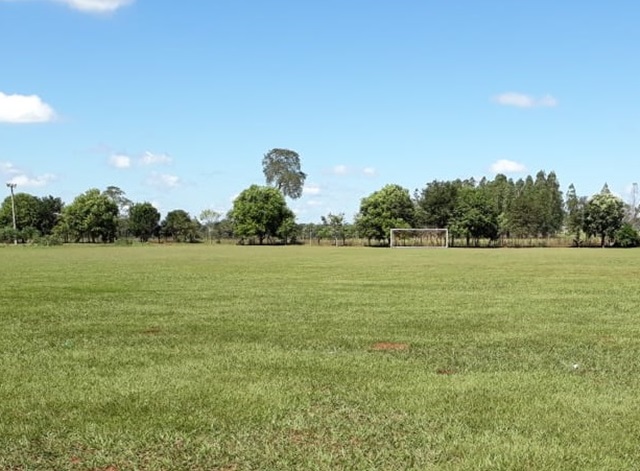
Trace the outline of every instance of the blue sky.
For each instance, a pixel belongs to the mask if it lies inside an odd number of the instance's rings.
[[[253,183],[264,184],[261,159],[270,148],[283,147],[299,152],[307,179],[304,197],[290,203],[301,222],[318,222],[322,214],[343,212],[350,220],[357,211],[361,198],[391,182],[413,190],[432,180],[492,176],[499,171],[515,179],[541,170],[556,171],[564,191],[573,182],[581,196],[598,192],[606,181],[612,190],[625,198],[632,183],[640,180],[640,1],[470,0],[456,2],[359,0],[184,1],[154,0],[0,0],[0,179],[17,183],[19,192],[59,196],[66,202],[88,189],[118,185],[134,202],[151,201],[163,212],[183,208],[196,217],[206,207],[226,212],[237,194]]]

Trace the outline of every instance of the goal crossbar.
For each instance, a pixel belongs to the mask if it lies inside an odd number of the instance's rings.
[[[449,236],[447,228],[392,228],[390,231],[390,248],[449,248]]]

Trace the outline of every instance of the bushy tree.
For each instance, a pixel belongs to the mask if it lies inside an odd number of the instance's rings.
[[[44,236],[50,235],[59,217],[63,207],[62,199],[49,196],[40,198],[26,193],[18,193],[14,195],[16,214],[16,225],[18,238],[24,241],[33,239],[40,235]],[[11,198],[7,197],[0,206],[0,227],[7,226],[13,228],[13,218]]]
[[[285,195],[293,199],[298,199],[302,195],[306,174],[301,171],[301,166],[299,154],[289,149],[275,148],[265,154],[262,161],[263,169],[267,185],[273,185]]]
[[[110,198],[94,188],[76,197],[72,203],[63,209],[62,216],[60,223],[65,227],[71,237],[77,242],[83,240],[109,242],[113,242],[116,236],[117,230],[118,206]]]
[[[40,199],[30,194],[21,192],[14,194],[16,223],[16,229],[20,231],[28,227],[36,227],[39,225],[40,205]],[[0,208],[0,225],[5,226],[13,226],[13,214],[11,197],[6,197]]]
[[[416,212],[408,190],[396,184],[390,184],[362,199],[359,213],[356,217],[356,222],[360,235],[370,241],[375,240],[389,244],[390,228],[408,228],[414,226],[416,218]]]
[[[456,205],[458,192],[462,185],[461,181],[440,181],[434,180],[426,185],[424,189],[417,193],[415,197],[417,213],[417,222],[421,225],[426,227],[441,228],[447,228],[452,220]]]
[[[58,220],[61,217],[64,204],[60,198],[49,195],[50,196],[39,198],[39,203],[38,219],[36,227],[42,236],[46,236],[51,235]]]
[[[475,245],[478,245],[480,239],[497,240],[499,233],[498,215],[486,189],[483,187],[466,186],[461,188],[458,197],[450,228],[453,236],[464,237],[468,246],[472,238]]]
[[[256,238],[259,244],[263,244],[266,239],[281,237],[285,239],[292,231],[292,226],[295,222],[295,217],[292,211],[288,208],[283,194],[277,188],[253,185],[246,189],[234,200],[233,207],[228,216],[233,220],[235,235],[243,240]]]
[[[622,224],[621,228],[616,231],[615,236],[615,245],[618,247],[627,248],[636,247],[640,246],[640,235],[636,229],[634,228],[632,224],[627,222]]]
[[[171,238],[177,242],[196,242],[198,238],[199,226],[199,222],[191,217],[188,212],[178,209],[169,212],[161,224],[160,231],[165,238]]]
[[[139,238],[143,242],[147,241],[158,231],[160,219],[161,217],[159,212],[150,202],[144,202],[131,205],[128,212],[129,224],[129,229],[134,236]]]
[[[624,202],[619,198],[613,195],[605,184],[605,186],[602,191],[589,199],[584,209],[583,230],[589,236],[596,236],[600,237],[600,246],[604,247],[608,238],[611,241],[615,240],[615,233],[622,225],[625,214],[624,207]]]

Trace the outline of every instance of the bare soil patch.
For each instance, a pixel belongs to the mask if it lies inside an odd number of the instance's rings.
[[[409,344],[404,343],[384,342],[379,342],[371,345],[371,350],[376,351],[401,351],[409,349]]]

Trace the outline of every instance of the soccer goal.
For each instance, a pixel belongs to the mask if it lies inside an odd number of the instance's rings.
[[[395,228],[390,230],[390,248],[447,248],[449,244],[448,229],[444,228],[421,228],[417,229]]]

